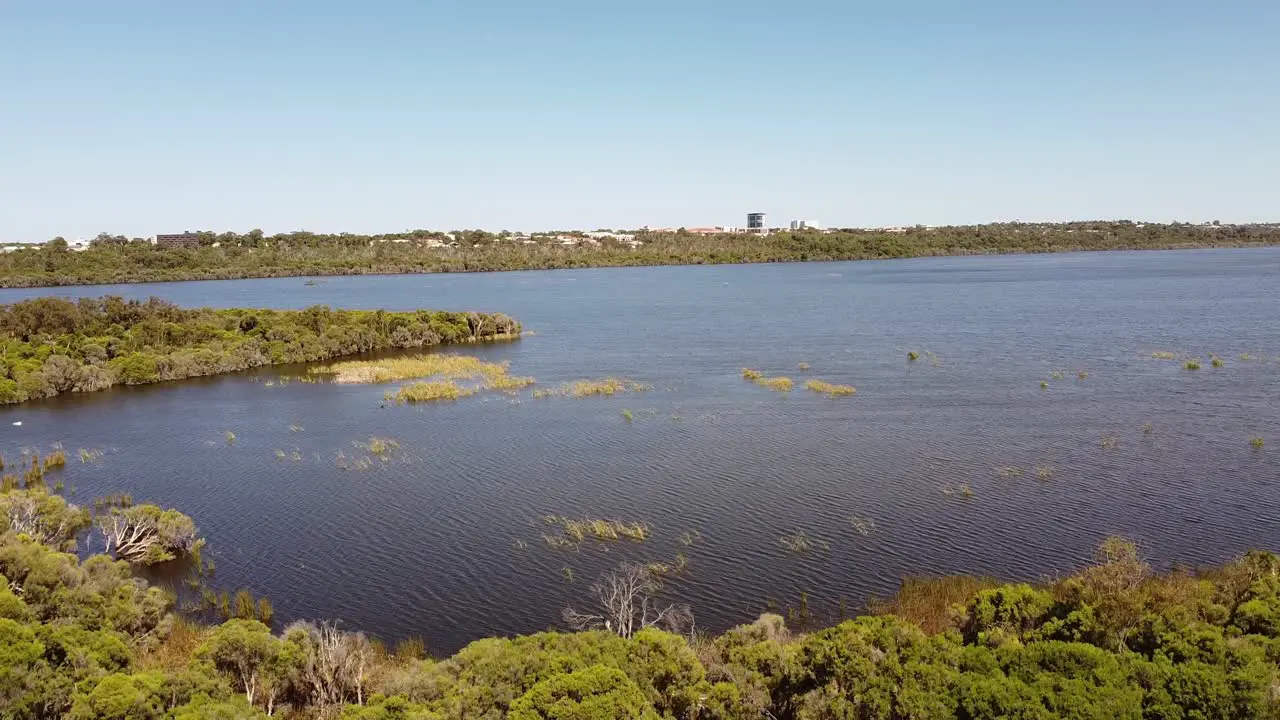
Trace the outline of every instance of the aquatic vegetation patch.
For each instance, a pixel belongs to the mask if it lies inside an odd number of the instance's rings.
[[[1011,478],[1020,477],[1025,474],[1022,468],[1015,466],[1002,466],[995,469],[997,474],[997,475],[1003,478]]]
[[[804,372],[810,370],[810,363],[806,362],[800,362],[798,365],[798,370]]]
[[[1184,369],[1192,371],[1201,369],[1201,363],[1196,359],[1190,359],[1185,361],[1183,365]]]
[[[762,378],[755,381],[756,383],[773,391],[778,392],[788,392],[792,390],[794,385],[793,381],[789,378],[785,377],[773,377],[769,378]]]
[[[1211,363],[1214,368],[1219,368],[1224,367],[1225,363],[1220,357],[1215,356],[1211,356]]]
[[[333,382],[349,384],[373,384],[421,378],[438,377],[450,380],[492,380],[506,375],[508,366],[504,363],[491,363],[472,356],[449,353],[431,353],[417,356],[368,360],[345,361],[309,369],[309,375],[330,376]]]
[[[398,404],[413,403],[421,403],[441,401],[452,401],[475,394],[478,390],[473,387],[462,386],[451,380],[417,382],[400,388],[394,392],[390,391],[384,394],[384,399]]]
[[[1176,352],[1160,350],[1150,352],[1150,357],[1154,359],[1169,360],[1177,360],[1179,356]]]
[[[877,529],[877,525],[875,521],[869,517],[855,516],[851,516],[850,522],[855,532],[863,536],[867,536],[871,534]]]
[[[1043,481],[1046,481],[1052,478],[1054,470],[1051,466],[1040,466],[1035,469],[1037,478]]]
[[[830,398],[855,394],[857,389],[852,386],[840,384],[835,384],[813,378],[805,383],[806,389],[815,392],[823,394]]]
[[[908,351],[907,356],[908,362],[914,362],[918,360],[920,356],[917,351],[911,350],[913,351]]]
[[[628,392],[642,392],[650,390],[651,386],[624,378],[612,377],[608,377],[600,379],[575,381],[563,384],[557,387],[534,390],[533,398],[562,397],[580,398],[594,396],[612,396],[616,394]]]
[[[742,368],[741,373],[743,379],[754,381],[761,379],[763,377],[762,373],[756,370],[747,368]]]
[[[1264,447],[1265,442],[1263,438],[1258,436],[1255,436],[1250,439],[1250,445],[1255,449],[1260,449]]]
[[[60,449],[55,449],[45,456],[43,462],[43,470],[47,471],[64,468],[66,464],[66,454],[64,450]]]
[[[788,553],[796,554],[805,553],[815,549],[830,550],[830,544],[820,539],[810,538],[802,531],[798,531],[793,533],[782,535],[778,540],[779,546]]]
[[[559,535],[544,534],[543,538],[546,543],[554,547],[574,547],[587,540],[616,541],[627,539],[638,542],[646,540],[650,534],[650,528],[644,522],[628,522],[605,519],[575,519],[563,516],[550,515],[543,518],[545,524],[555,526],[559,531]]]
[[[1115,449],[1118,444],[1118,439],[1114,434],[1109,434],[1101,437],[1100,441],[1103,448],[1108,450]]]

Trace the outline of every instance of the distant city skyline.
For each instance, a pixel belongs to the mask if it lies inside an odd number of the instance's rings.
[[[828,228],[1089,220],[1266,222],[1276,220],[1274,167],[1280,167],[1280,97],[1269,87],[1280,74],[1280,4],[1259,0],[1171,5],[1148,0],[1033,6],[1008,0],[886,2],[657,0],[640,5],[562,0],[531,5],[504,0],[483,4],[384,0],[361,4],[322,0],[305,6],[237,0],[204,7],[145,0],[118,5],[77,0],[56,4],[18,1],[0,8],[0,136],[0,242],[41,242],[55,236],[91,238],[100,231],[145,237],[191,229],[385,233],[414,228],[512,230],[743,226],[746,212],[763,208],[776,228],[802,218],[820,218]]]

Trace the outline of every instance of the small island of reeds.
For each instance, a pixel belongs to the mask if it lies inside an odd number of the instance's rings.
[[[518,321],[500,313],[428,311],[342,310],[318,305],[301,310],[182,308],[158,298],[141,301],[108,296],[75,300],[47,297],[0,306],[0,403],[15,403],[73,392],[99,391],[118,384],[136,385],[233,372],[269,365],[329,360],[338,357],[383,350],[420,348],[518,338],[522,330]],[[392,365],[391,373],[401,372],[401,365]],[[350,375],[362,371],[351,367]]]

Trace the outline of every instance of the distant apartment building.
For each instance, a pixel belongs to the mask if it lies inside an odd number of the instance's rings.
[[[768,230],[765,224],[766,214],[761,212],[747,213],[747,232],[758,234],[766,234]]]
[[[173,248],[180,247],[199,247],[199,238],[198,234],[190,232],[185,232],[180,234],[158,234],[155,239],[155,245],[158,247]]]
[[[820,223],[814,220],[792,220],[790,223],[790,229],[794,231],[798,230],[811,229],[819,230],[821,227]]]

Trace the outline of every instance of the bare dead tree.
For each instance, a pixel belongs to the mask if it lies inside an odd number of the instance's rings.
[[[190,553],[198,544],[195,526],[190,518],[174,510],[165,510],[153,505],[142,505],[124,508],[112,508],[109,512],[98,516],[95,523],[105,540],[106,551],[131,562],[144,564],[169,560],[180,555]]]
[[[15,494],[10,498],[6,498],[5,507],[9,529],[19,534],[24,534],[43,544],[52,545],[60,544],[68,532],[68,519],[65,515],[55,518],[49,518],[42,510],[34,497]]]
[[[643,628],[656,627],[678,633],[693,625],[692,609],[682,604],[664,604],[656,598],[662,587],[648,567],[625,562],[616,569],[604,573],[590,588],[590,594],[598,603],[597,612],[586,613],[567,607],[562,614],[564,621],[574,630],[605,629],[627,639]]]
[[[353,698],[358,705],[363,705],[368,670],[372,657],[372,647],[364,633],[348,633],[338,630],[336,623],[319,623],[298,622],[291,625],[285,631],[286,641],[299,643],[303,650],[300,672],[302,684],[314,703],[323,706],[332,706],[344,703]]]

